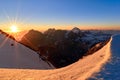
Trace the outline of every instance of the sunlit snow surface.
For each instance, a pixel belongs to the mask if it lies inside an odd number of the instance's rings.
[[[44,61],[41,59],[40,59],[38,54],[34,51],[30,49],[15,41],[11,39],[3,34],[0,33],[0,68],[8,68],[23,69],[47,69],[51,68],[49,69],[53,68],[52,65],[50,66]]]
[[[120,80],[120,35],[116,35],[114,36],[113,36],[111,44],[111,57],[110,61],[106,64],[104,66],[100,72],[96,74],[94,74],[96,75],[88,80]]]
[[[110,39],[110,41],[102,48],[96,52],[90,55],[85,57],[70,65],[59,69],[44,70],[24,69],[12,69],[0,68],[0,80],[85,80],[89,78],[93,73],[98,72],[104,63],[106,63],[106,60],[107,62],[110,56],[110,44],[112,39]]]

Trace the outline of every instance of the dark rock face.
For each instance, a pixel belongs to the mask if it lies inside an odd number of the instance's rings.
[[[98,34],[96,38],[96,34],[98,33],[87,32],[83,32],[78,28],[74,27],[71,31],[63,30],[61,30],[49,29],[43,33],[33,30],[31,30],[24,36],[20,42],[21,43],[31,48],[36,51],[43,60],[48,61],[49,61],[57,68],[63,67],[75,62],[87,54],[92,54],[90,53],[93,52],[88,50],[93,47],[95,44],[106,41],[107,40],[110,38],[110,35],[106,34],[101,34],[103,33]],[[98,50],[99,49],[95,49],[94,51]],[[89,52],[89,53],[86,52],[90,51]]]
[[[23,36],[22,40],[20,42],[29,47],[30,47],[35,50],[38,50],[38,46],[39,44],[44,45],[45,41],[44,43],[44,35],[40,32],[34,30],[30,30],[25,36]]]
[[[1,30],[0,29],[0,33],[5,35],[5,36],[10,38],[16,41],[16,39],[11,35]]]

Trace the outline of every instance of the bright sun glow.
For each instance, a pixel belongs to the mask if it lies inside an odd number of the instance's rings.
[[[13,25],[10,27],[12,33],[13,32],[18,32],[18,30],[17,26]]]

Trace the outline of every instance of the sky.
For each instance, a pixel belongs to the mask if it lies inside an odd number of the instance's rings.
[[[10,25],[15,24],[19,27],[22,28],[27,29],[31,27],[33,28],[46,29],[50,27],[57,28],[61,28],[65,29],[70,28],[76,26],[80,28],[96,28],[100,29],[105,28],[119,28],[120,26],[120,0],[0,0],[0,28],[8,28]]]

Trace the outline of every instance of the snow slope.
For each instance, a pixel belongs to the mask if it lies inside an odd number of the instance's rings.
[[[98,71],[99,71],[102,66],[110,57],[110,46],[112,38],[105,46],[98,51],[91,55],[87,56],[82,59],[81,59],[78,61],[70,65],[59,69],[47,70],[36,70],[32,69],[34,70],[26,69],[28,70],[22,69],[0,69],[0,80],[84,80],[91,76],[94,73]]]
[[[114,35],[113,38],[111,45],[111,55],[112,53],[111,59],[102,69],[99,73],[95,74],[96,75],[89,79],[92,80],[120,80],[120,34],[118,35]]]
[[[33,51],[26,47],[18,43],[2,34],[0,34],[0,68],[15,68],[20,69],[18,68],[27,69],[25,68],[30,69],[46,69],[51,68],[48,64],[40,59],[38,54],[37,54]]]

